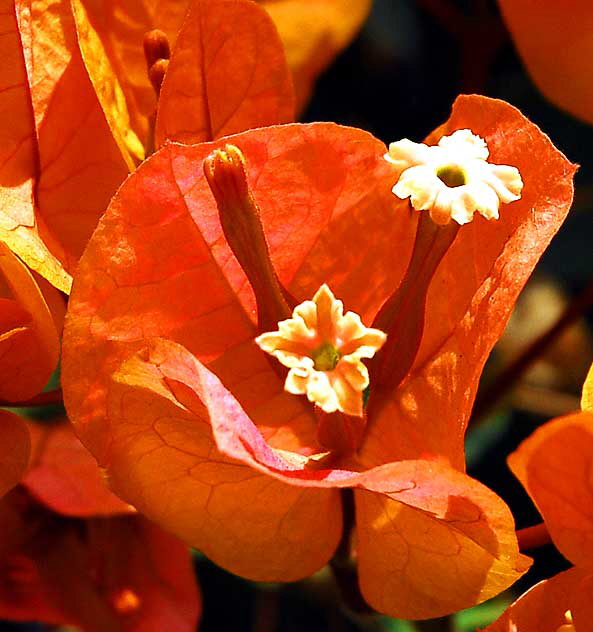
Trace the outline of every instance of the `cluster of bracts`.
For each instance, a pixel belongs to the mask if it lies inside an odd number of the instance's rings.
[[[508,589],[529,567],[530,559],[520,553],[513,516],[501,498],[465,473],[464,436],[483,365],[502,332],[522,286],[571,207],[573,167],[539,129],[508,103],[477,96],[459,96],[447,121],[420,145],[404,139],[388,147],[365,131],[329,123],[290,123],[306,101],[315,77],[350,39],[367,14],[369,3],[227,0],[176,1],[2,0],[0,54],[7,62],[0,78],[0,110],[3,114],[0,154],[0,427],[0,618],[76,624],[86,630],[194,630],[201,607],[189,549],[190,545],[227,570],[255,581],[278,582],[307,578],[335,559],[354,567],[363,598],[378,612],[406,619],[436,618],[475,605]],[[586,630],[592,615],[593,508],[589,470],[593,454],[593,398],[586,385],[582,412],[544,425],[510,457],[510,465],[539,507],[553,541],[576,567],[535,587],[489,628],[492,632]]]

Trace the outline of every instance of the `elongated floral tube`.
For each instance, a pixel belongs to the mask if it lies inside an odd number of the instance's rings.
[[[258,326],[261,331],[267,331],[275,327],[279,321],[290,318],[291,310],[272,264],[257,205],[248,185],[243,154],[236,146],[226,144],[224,148],[215,150],[204,160],[204,173],[218,206],[221,223],[226,239],[248,278],[255,295],[258,311]]]
[[[386,301],[373,321],[373,326],[389,334],[386,343],[371,365],[372,384],[380,389],[389,392],[400,384],[412,366],[418,350],[424,329],[426,302],[428,287],[437,267],[455,238],[460,226],[454,222],[444,226],[436,225],[428,214],[422,214],[419,220],[412,257],[404,278],[398,289]],[[374,401],[378,397],[371,394]]]

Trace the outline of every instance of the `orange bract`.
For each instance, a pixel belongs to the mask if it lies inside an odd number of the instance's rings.
[[[503,16],[521,56],[535,83],[551,102],[586,122],[593,123],[593,66],[591,61],[593,57],[593,7],[588,0],[570,0],[562,3],[552,0],[499,0]]]
[[[542,515],[551,538],[558,549],[575,567],[537,585],[512,604],[498,621],[488,628],[488,632],[506,632],[512,624],[523,632],[565,632],[560,626],[565,623],[564,613],[569,610],[576,630],[587,630],[593,618],[593,565],[591,561],[593,550],[593,498],[590,473],[593,454],[593,412],[591,408],[591,385],[593,371],[589,371],[583,389],[582,412],[555,419],[537,429],[508,459],[509,466],[523,485]]]
[[[149,80],[142,49],[143,34],[158,26],[173,45],[183,24],[161,95],[157,131],[158,144],[169,138],[187,141],[206,140],[250,128],[292,120],[295,98],[279,37],[265,11],[251,2],[226,0],[183,2],[144,0],[140,2],[98,2],[94,0],[49,0],[31,4],[26,0],[3,0],[1,55],[9,61],[0,86],[0,105],[10,124],[0,149],[0,238],[30,266],[58,288],[68,293],[74,266],[115,189],[153,146],[156,99]],[[323,2],[323,18],[317,21],[332,33],[321,49],[307,52],[313,59],[322,56],[325,64],[346,41],[365,13],[348,11],[348,26],[336,26],[344,10]],[[284,26],[290,26],[296,18],[292,8],[278,20]]]
[[[579,569],[573,568],[537,584],[511,605],[497,621],[486,628],[483,632],[560,632],[564,632],[561,626],[566,623],[565,613],[569,610],[577,630],[587,631],[593,618],[593,576]]]
[[[0,302],[2,306],[0,320],[0,398],[13,402],[30,398],[40,392],[48,381],[57,364],[60,351],[60,335],[64,308],[57,291],[51,285],[44,286],[45,297],[30,271],[4,244],[0,243]]]
[[[265,8],[277,27],[280,37],[284,44],[288,64],[292,71],[299,109],[306,105],[315,80],[320,73],[324,71],[333,59],[354,37],[364,22],[371,7],[371,0],[261,0],[260,4]]]
[[[241,133],[223,141],[192,146],[167,145],[146,161],[118,192],[80,262],[65,332],[63,378],[66,404],[80,436],[107,471],[115,491],[147,515],[201,549],[225,568],[257,580],[287,580],[305,576],[328,562],[341,532],[340,487],[355,487],[361,588],[369,603],[384,612],[411,619],[436,616],[474,604],[501,591],[525,571],[529,561],[519,554],[510,510],[494,494],[464,474],[463,437],[480,372],[533,265],[564,218],[571,200],[573,168],[546,137],[510,105],[480,97],[460,97],[440,135],[467,128],[486,139],[494,163],[518,166],[526,186],[521,200],[501,209],[498,223],[478,219],[461,229],[428,284],[426,322],[412,366],[400,384],[373,390],[373,366],[366,430],[356,453],[324,452],[318,432],[322,426],[338,433],[350,424],[346,416],[333,412],[324,421],[306,400],[283,391],[284,376],[253,343],[258,334],[255,297],[224,236],[216,205],[201,166],[212,151],[230,141],[245,155],[247,184],[260,211],[245,203],[245,210],[259,213],[274,270],[294,305],[313,296],[323,282],[367,324],[402,282],[412,251],[418,217],[390,192],[397,177],[383,157],[386,146],[364,132],[329,124],[274,126]]]
[[[98,467],[96,461],[76,437],[70,424],[65,419],[62,423],[54,421],[50,424],[28,423],[32,444],[31,463],[22,483],[34,497],[54,511],[63,515],[77,517],[93,517],[134,512],[133,508],[114,495],[107,487],[107,482]]]
[[[208,141],[251,128],[293,121],[294,99],[292,85],[281,42],[271,20],[262,9],[250,1],[196,0],[190,8],[179,34],[161,90],[156,123],[156,146],[160,146],[166,139],[189,143]]]
[[[509,457],[509,465],[531,496],[545,520],[552,539],[560,551],[575,565],[593,572],[593,493],[590,482],[589,470],[593,452],[593,412],[583,412],[554,420],[542,426]]]

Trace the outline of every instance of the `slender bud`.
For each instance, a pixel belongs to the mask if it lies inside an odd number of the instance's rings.
[[[157,96],[159,96],[163,80],[169,64],[169,59],[159,59],[149,68],[148,75],[155,92]]]
[[[145,33],[143,43],[145,57],[148,71],[158,60],[166,60],[170,59],[170,48],[167,35],[161,30],[156,29]]]
[[[272,264],[257,205],[248,185],[243,154],[237,147],[228,144],[222,149],[214,150],[204,161],[204,172],[217,204],[221,223],[227,242],[243,269],[250,283],[255,295],[258,312],[258,326],[261,331],[267,331],[276,327],[278,322],[290,317],[291,309]]]

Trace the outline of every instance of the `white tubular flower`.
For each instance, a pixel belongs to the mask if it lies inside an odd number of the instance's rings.
[[[343,313],[343,303],[335,298],[328,286],[323,284],[311,300],[307,300],[295,307],[292,318],[279,322],[277,331],[264,333],[256,338],[256,342],[262,350],[276,357],[282,364],[290,369],[285,382],[285,389],[292,394],[306,394],[309,400],[328,413],[339,411],[350,415],[363,416],[363,392],[369,383],[368,369],[360,359],[373,357],[375,353],[385,342],[386,334],[379,330],[365,327],[358,315],[352,312]]]
[[[517,167],[491,164],[487,160],[489,152],[484,140],[467,129],[462,129],[440,139],[438,145],[430,146],[405,139],[390,144],[385,159],[396,167],[400,174],[399,179],[393,188],[393,194],[402,199],[409,197],[413,208],[417,210],[428,210],[435,223],[445,225],[452,219],[461,225],[471,221],[476,210],[487,219],[498,219],[500,203],[508,203],[520,199],[523,183]]]

